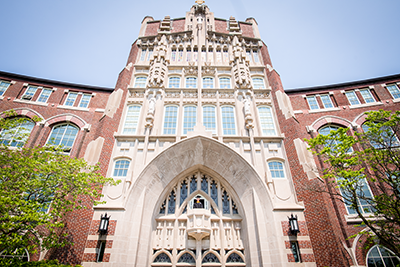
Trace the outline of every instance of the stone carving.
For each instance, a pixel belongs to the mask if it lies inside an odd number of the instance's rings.
[[[206,65],[202,67],[202,75],[214,75],[215,73],[215,67],[211,67],[211,62],[205,62],[204,65]]]
[[[198,74],[198,69],[196,65],[195,67],[195,62],[189,62],[188,64],[189,66],[185,68],[184,67],[184,71],[185,75],[192,75],[197,76]]]
[[[150,61],[150,66],[148,87],[157,88],[163,87],[165,76],[166,78],[167,66],[168,62],[169,64],[169,60],[167,57],[167,44],[166,37],[167,36],[163,35],[158,43],[158,45],[155,49],[154,54],[153,52],[153,57]]]
[[[233,53],[231,57],[231,61],[233,64],[234,76],[236,88],[241,89],[248,89],[252,88],[250,74],[249,66],[249,62],[246,56],[246,51],[242,48],[241,44],[242,45],[239,41],[237,36],[235,36],[233,40]]]
[[[156,98],[155,96],[151,95],[149,98],[149,105],[148,112],[146,118],[146,122],[145,127],[152,129],[151,128],[153,127],[154,117],[155,110]]]

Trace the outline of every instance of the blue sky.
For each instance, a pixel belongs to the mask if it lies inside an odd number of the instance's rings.
[[[268,46],[273,65],[280,75],[285,89],[298,88],[359,80],[400,73],[400,0],[394,0],[272,0],[205,0],[216,17],[228,19],[233,16],[242,21],[249,17],[254,17],[259,25],[261,37]],[[137,39],[142,19],[147,15],[161,20],[166,14],[174,18],[183,17],[193,4],[195,0],[178,0],[174,1],[156,0],[141,1],[132,0],[0,0],[0,31],[2,39],[0,43],[0,70],[25,75],[82,84],[114,87],[119,73],[125,67],[131,44]]]

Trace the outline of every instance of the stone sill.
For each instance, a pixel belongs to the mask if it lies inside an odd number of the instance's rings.
[[[336,107],[332,108],[328,108],[324,109],[312,110],[309,111],[309,114],[315,113],[326,112],[335,111],[339,111],[342,109],[339,107]]]
[[[36,102],[37,101],[26,100],[18,99],[14,99],[13,102],[20,103],[29,104],[41,106],[48,106],[48,103]]]
[[[357,105],[349,106],[349,109],[354,109],[367,107],[374,106],[383,105],[383,103],[381,102],[373,102],[375,103],[361,104]]]
[[[57,106],[57,108],[64,109],[75,110],[80,111],[84,111],[88,112],[89,110],[89,108],[85,108],[73,107],[61,105],[59,106]]]

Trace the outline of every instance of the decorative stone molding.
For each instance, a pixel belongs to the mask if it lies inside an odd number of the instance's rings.
[[[161,88],[164,84],[164,80],[166,76],[167,70],[167,65],[169,62],[169,60],[167,56],[167,48],[166,37],[167,36],[163,35],[160,40],[158,45],[155,50],[151,60],[150,61],[150,67],[148,83],[148,87],[157,88]]]
[[[205,66],[202,67],[202,73],[203,77],[205,75],[215,75],[216,71],[215,72],[215,67],[211,67],[211,62],[204,62]]]
[[[187,76],[191,75],[196,76],[198,75],[198,69],[196,65],[195,66],[195,62],[188,62],[188,64],[189,66],[184,68],[184,74]]]
[[[241,89],[248,89],[252,88],[251,78],[250,75],[249,62],[246,56],[246,51],[242,48],[237,36],[235,36],[233,40],[233,52],[231,60],[233,67],[233,68],[235,83],[236,88]]]

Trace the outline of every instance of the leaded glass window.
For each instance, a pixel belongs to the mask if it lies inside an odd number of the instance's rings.
[[[180,198],[180,205],[184,204],[183,203],[186,199],[188,195],[188,186],[186,180],[184,180],[181,185]]]
[[[73,106],[78,95],[78,93],[73,92],[69,92],[65,102],[64,105],[67,106]]]
[[[357,96],[356,95],[355,91],[346,91],[345,93],[348,100],[351,106],[352,105],[359,105],[360,103],[360,102]]]
[[[226,191],[224,191],[222,195],[223,212],[223,214],[230,214],[230,204],[229,197]]]
[[[230,106],[223,106],[222,108],[221,106],[222,116],[222,124],[223,134],[226,135],[236,135],[235,117],[234,114],[234,108]]]
[[[51,89],[43,89],[37,100],[37,102],[46,103],[52,91]]]
[[[195,264],[196,262],[193,256],[190,254],[186,252],[187,253],[185,253],[179,258],[178,263],[184,263]]]
[[[229,263],[244,263],[243,258],[236,253],[233,253],[229,255],[226,262]]]
[[[258,51],[257,50],[253,50],[253,52],[254,62],[257,63],[260,61],[259,58]]]
[[[183,60],[183,50],[181,47],[178,51],[177,60],[178,62],[182,62]]]
[[[80,102],[79,107],[82,108],[87,108],[89,105],[90,100],[92,96],[91,94],[83,94],[81,99]]]
[[[140,77],[136,77],[134,87],[137,88],[145,88],[146,86],[147,77],[143,76],[138,76]]]
[[[208,181],[206,177],[204,175],[201,182],[201,190],[208,194]]]
[[[218,208],[218,190],[217,183],[214,181],[212,181],[211,186],[211,197],[213,201],[214,201]]]
[[[368,89],[362,89],[360,90],[360,94],[361,94],[363,98],[366,103],[371,103],[375,102],[375,100],[370,90]]]
[[[189,47],[186,52],[186,61],[189,62],[191,61],[191,50]]]
[[[154,260],[154,263],[171,263],[171,260],[169,256],[165,253],[163,253],[159,254]]]
[[[186,80],[186,88],[197,88],[197,78],[195,77],[187,77]]]
[[[147,61],[150,61],[151,58],[153,53],[153,49],[149,49],[148,54]]]
[[[172,190],[169,197],[168,202],[168,214],[174,214],[175,212],[175,198],[176,196],[174,190]]]
[[[213,106],[204,106],[203,109],[203,124],[206,128],[207,131],[212,131],[213,134],[216,134],[216,120],[215,107]]]
[[[64,150],[68,151],[71,149],[75,139],[79,130],[79,128],[71,124],[60,124],[62,125],[58,125],[53,128],[51,133],[47,142],[47,145],[57,146],[61,146]]]
[[[208,53],[208,62],[212,62],[214,59],[213,48],[209,48]]]
[[[276,135],[275,127],[274,124],[273,115],[270,107],[263,106],[259,106],[258,109],[260,121],[261,126],[262,134],[267,136],[270,135]]]
[[[319,106],[315,96],[307,96],[307,101],[311,110],[314,110],[319,109]]]
[[[231,87],[231,82],[230,78],[226,77],[221,77],[223,78],[219,78],[220,88],[223,89],[230,89]]]
[[[113,177],[126,177],[129,168],[130,162],[129,160],[117,160],[115,163],[114,168]]]
[[[367,267],[397,267],[400,262],[399,258],[395,256],[392,252],[383,247],[378,247],[380,246],[376,245],[370,249],[367,255]]]
[[[140,105],[132,105],[127,107],[127,113],[123,130],[124,135],[125,134],[134,134],[136,133],[138,124],[141,107]]]
[[[190,180],[190,192],[191,194],[195,191],[197,190],[197,180],[195,176],[193,176]]]
[[[1,97],[8,88],[10,86],[10,82],[2,81],[0,81],[0,95]]]
[[[228,50],[229,49],[225,48],[223,50],[223,61],[224,63],[228,63],[229,61],[229,55]]]
[[[163,130],[163,134],[176,134],[177,119],[178,111],[178,107],[176,106],[166,106],[165,109],[164,126]]]
[[[172,49],[171,56],[171,61],[175,62],[176,60],[176,49]]]
[[[271,175],[272,178],[285,178],[285,174],[284,170],[283,163],[275,161],[271,161],[273,162],[269,162],[268,165]]]
[[[217,256],[212,253],[208,253],[203,259],[202,261],[203,265],[205,263],[220,263],[220,262]]]
[[[329,94],[324,94],[326,95],[320,95],[320,97],[324,106],[324,108],[332,108],[334,107],[330,96]]]
[[[263,78],[255,77],[257,78],[252,78],[253,84],[253,88],[256,89],[261,89],[265,88],[264,81],[264,79]]]
[[[196,106],[185,106],[184,109],[183,129],[183,133],[185,136],[188,132],[193,131],[193,129],[196,123],[197,111],[197,110]]]
[[[21,147],[24,145],[28,138],[32,130],[35,125],[35,123],[27,119],[21,119],[21,121],[17,123],[11,128],[6,130],[2,130],[0,133],[0,144],[3,144],[7,146],[16,147]],[[11,120],[15,120],[17,119],[13,119]]]
[[[400,91],[397,85],[393,84],[394,85],[388,85],[387,88],[388,90],[391,94],[394,99],[399,99],[400,97]]]
[[[211,77],[204,77],[203,80],[203,88],[214,88],[214,79]]]
[[[179,88],[180,86],[180,77],[170,77],[169,80],[169,88]]]
[[[144,61],[145,60],[146,50],[147,49],[142,49],[141,52],[140,61]]]

